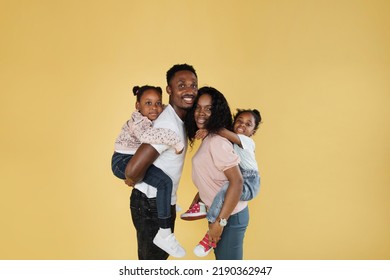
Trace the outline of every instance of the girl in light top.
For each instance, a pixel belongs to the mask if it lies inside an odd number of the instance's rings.
[[[146,85],[141,87],[137,86],[133,87],[133,92],[137,99],[135,104],[136,110],[132,114],[131,118],[123,125],[120,133],[115,142],[115,150],[112,159],[112,170],[115,176],[124,180],[126,179],[125,173],[126,167],[132,157],[138,148],[142,143],[157,144],[163,144],[173,146],[178,154],[183,151],[184,144],[176,133],[169,129],[157,128],[153,128],[153,121],[160,115],[164,108],[162,102],[162,88]],[[153,165],[151,165],[144,176],[143,181],[157,189],[156,201],[159,227],[160,227],[153,241],[153,243],[174,257],[184,257],[185,251],[175,238],[171,228],[171,204],[172,182],[171,178],[160,169]],[[173,250],[163,245],[168,236],[175,245]]]

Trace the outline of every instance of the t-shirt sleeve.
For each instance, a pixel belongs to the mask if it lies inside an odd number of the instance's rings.
[[[240,139],[241,143],[243,149],[248,150],[254,151],[255,149],[255,142],[249,137],[245,135],[241,134],[237,134]]]
[[[217,136],[213,137],[212,142],[210,146],[210,151],[214,164],[217,168],[218,170],[223,171],[224,171],[239,164],[240,160],[239,156],[234,152],[233,145],[226,139],[222,137]]]

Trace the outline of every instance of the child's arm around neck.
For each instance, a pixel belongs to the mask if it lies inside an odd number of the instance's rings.
[[[227,139],[233,143],[239,145],[242,149],[242,144],[240,139],[237,134],[225,128],[222,128],[222,129],[218,131],[218,134],[223,137]]]

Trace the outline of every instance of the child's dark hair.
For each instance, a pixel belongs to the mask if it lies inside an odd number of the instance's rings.
[[[134,86],[133,89],[133,93],[137,98],[136,97],[137,102],[140,102],[140,100],[144,92],[148,90],[153,90],[157,91],[162,97],[162,91],[161,87],[157,87],[148,85],[145,85],[140,87],[138,86]]]
[[[168,86],[173,76],[177,73],[175,72],[184,71],[188,71],[192,72],[197,78],[197,76],[196,72],[193,66],[186,64],[176,64],[169,69],[166,74],[167,84]]]
[[[237,109],[237,113],[234,116],[233,123],[235,123],[238,117],[243,113],[251,113],[253,116],[255,120],[254,133],[253,133],[254,135],[258,128],[258,127],[262,120],[260,112],[256,109]]]

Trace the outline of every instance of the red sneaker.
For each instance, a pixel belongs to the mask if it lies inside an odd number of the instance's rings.
[[[197,202],[199,203],[195,203],[193,206],[180,216],[182,220],[196,220],[201,219],[206,217],[207,213],[205,204],[201,202]]]
[[[210,247],[209,240],[209,238],[208,231],[205,236],[203,238],[195,247],[193,251],[196,256],[200,257],[204,257],[208,255],[210,251],[214,248],[216,248],[216,244],[212,242]]]

